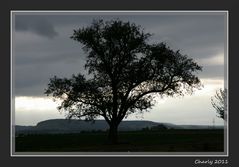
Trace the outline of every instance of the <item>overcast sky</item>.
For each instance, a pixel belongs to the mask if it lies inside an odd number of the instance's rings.
[[[83,13],[19,13],[13,13],[13,25],[12,29],[13,35],[13,79],[15,98],[15,119],[16,124],[31,125],[46,119],[59,118],[63,118],[65,114],[59,114],[56,109],[56,105],[52,100],[47,98],[43,93],[51,77],[55,75],[62,77],[69,77],[73,74],[81,73],[85,73],[84,67],[86,56],[82,49],[82,45],[69,37],[73,34],[73,29],[89,26],[94,19],[101,19],[105,20],[118,19],[125,21],[129,21],[142,26],[145,31],[153,34],[149,42],[166,42],[169,46],[175,50],[179,49],[182,53],[187,55],[197,61],[199,65],[203,66],[203,72],[197,73],[205,87],[202,90],[196,91],[194,95],[181,98],[174,98],[158,99],[157,105],[152,108],[151,112],[141,115],[132,116],[128,119],[142,119],[179,124],[202,124],[211,125],[214,118],[216,123],[222,125],[223,121],[217,118],[215,111],[211,105],[210,99],[217,89],[224,87],[225,58],[226,34],[226,18],[225,13],[140,13],[91,13],[89,12]]]

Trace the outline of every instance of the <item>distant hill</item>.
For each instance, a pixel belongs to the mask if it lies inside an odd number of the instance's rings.
[[[23,134],[30,133],[78,133],[84,131],[97,131],[102,130],[100,131],[105,131],[109,128],[107,123],[103,120],[97,120],[93,123],[80,120],[55,119],[51,119],[53,120],[48,120],[40,122],[35,126],[23,126],[17,125],[15,126],[15,130],[16,134],[25,133]],[[167,123],[160,123],[149,121],[122,121],[120,125],[119,126],[119,131],[133,131],[145,129],[150,129],[153,127],[159,127],[163,129],[206,129],[213,128],[209,126],[189,125],[178,125]],[[214,128],[224,128],[218,126]]]

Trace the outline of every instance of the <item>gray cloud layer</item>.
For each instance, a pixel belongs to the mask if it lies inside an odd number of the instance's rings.
[[[29,31],[37,34],[41,36],[49,38],[53,38],[57,36],[58,34],[55,29],[53,25],[44,17],[46,16],[36,16],[24,15],[20,15],[15,17],[15,30],[18,31]]]
[[[137,15],[127,15],[123,14],[119,15],[114,14],[102,15],[99,14],[67,15],[63,13],[60,15],[15,15],[15,34],[13,40],[14,47],[13,50],[14,61],[15,91],[16,95],[42,96],[50,77],[54,75],[62,77],[68,77],[79,72],[84,73],[85,53],[81,50],[82,45],[68,38],[72,35],[74,29],[84,26],[90,25],[93,19],[97,19],[101,18],[105,20],[109,20],[113,18],[118,18],[125,21],[130,21],[142,26],[146,32],[154,33],[150,42],[165,42],[174,49],[180,49],[182,53],[186,54],[196,60],[204,59],[204,61],[211,58],[224,53],[225,37],[225,33],[224,16],[208,14],[207,15],[189,14],[181,15],[177,14],[173,15],[149,15],[145,14]],[[203,66],[204,71],[198,75],[202,78],[223,78],[224,70],[223,64],[211,65],[199,64]]]

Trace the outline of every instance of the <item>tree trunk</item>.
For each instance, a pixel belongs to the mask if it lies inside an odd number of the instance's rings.
[[[117,144],[118,142],[118,125],[114,124],[111,124],[110,127],[108,136],[109,144]]]

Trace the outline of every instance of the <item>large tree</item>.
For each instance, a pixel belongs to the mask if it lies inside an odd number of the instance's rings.
[[[223,119],[226,120],[227,106],[227,89],[220,89],[216,91],[216,93],[211,99],[212,106],[214,107],[218,115],[217,115],[218,117]]]
[[[76,117],[77,118],[84,118],[87,120],[93,120],[101,116],[104,118],[109,125],[109,141],[112,143],[117,143],[117,130],[120,122],[130,114],[137,112],[143,112],[152,107],[157,102],[153,99],[158,95],[161,97],[166,96],[183,95],[187,93],[191,93],[200,86],[200,80],[194,73],[202,69],[198,64],[191,59],[177,51],[173,51],[164,43],[149,44],[148,40],[151,34],[147,33],[139,26],[129,22],[125,22],[118,20],[113,20],[105,22],[102,20],[94,21],[90,26],[75,30],[71,38],[74,40],[83,44],[83,49],[87,54],[87,61],[84,68],[89,72],[86,78],[83,74],[73,75],[71,79],[55,77],[51,78],[45,93],[48,95],[52,94],[54,98],[61,99],[61,104],[57,109],[67,111],[68,118]]]

